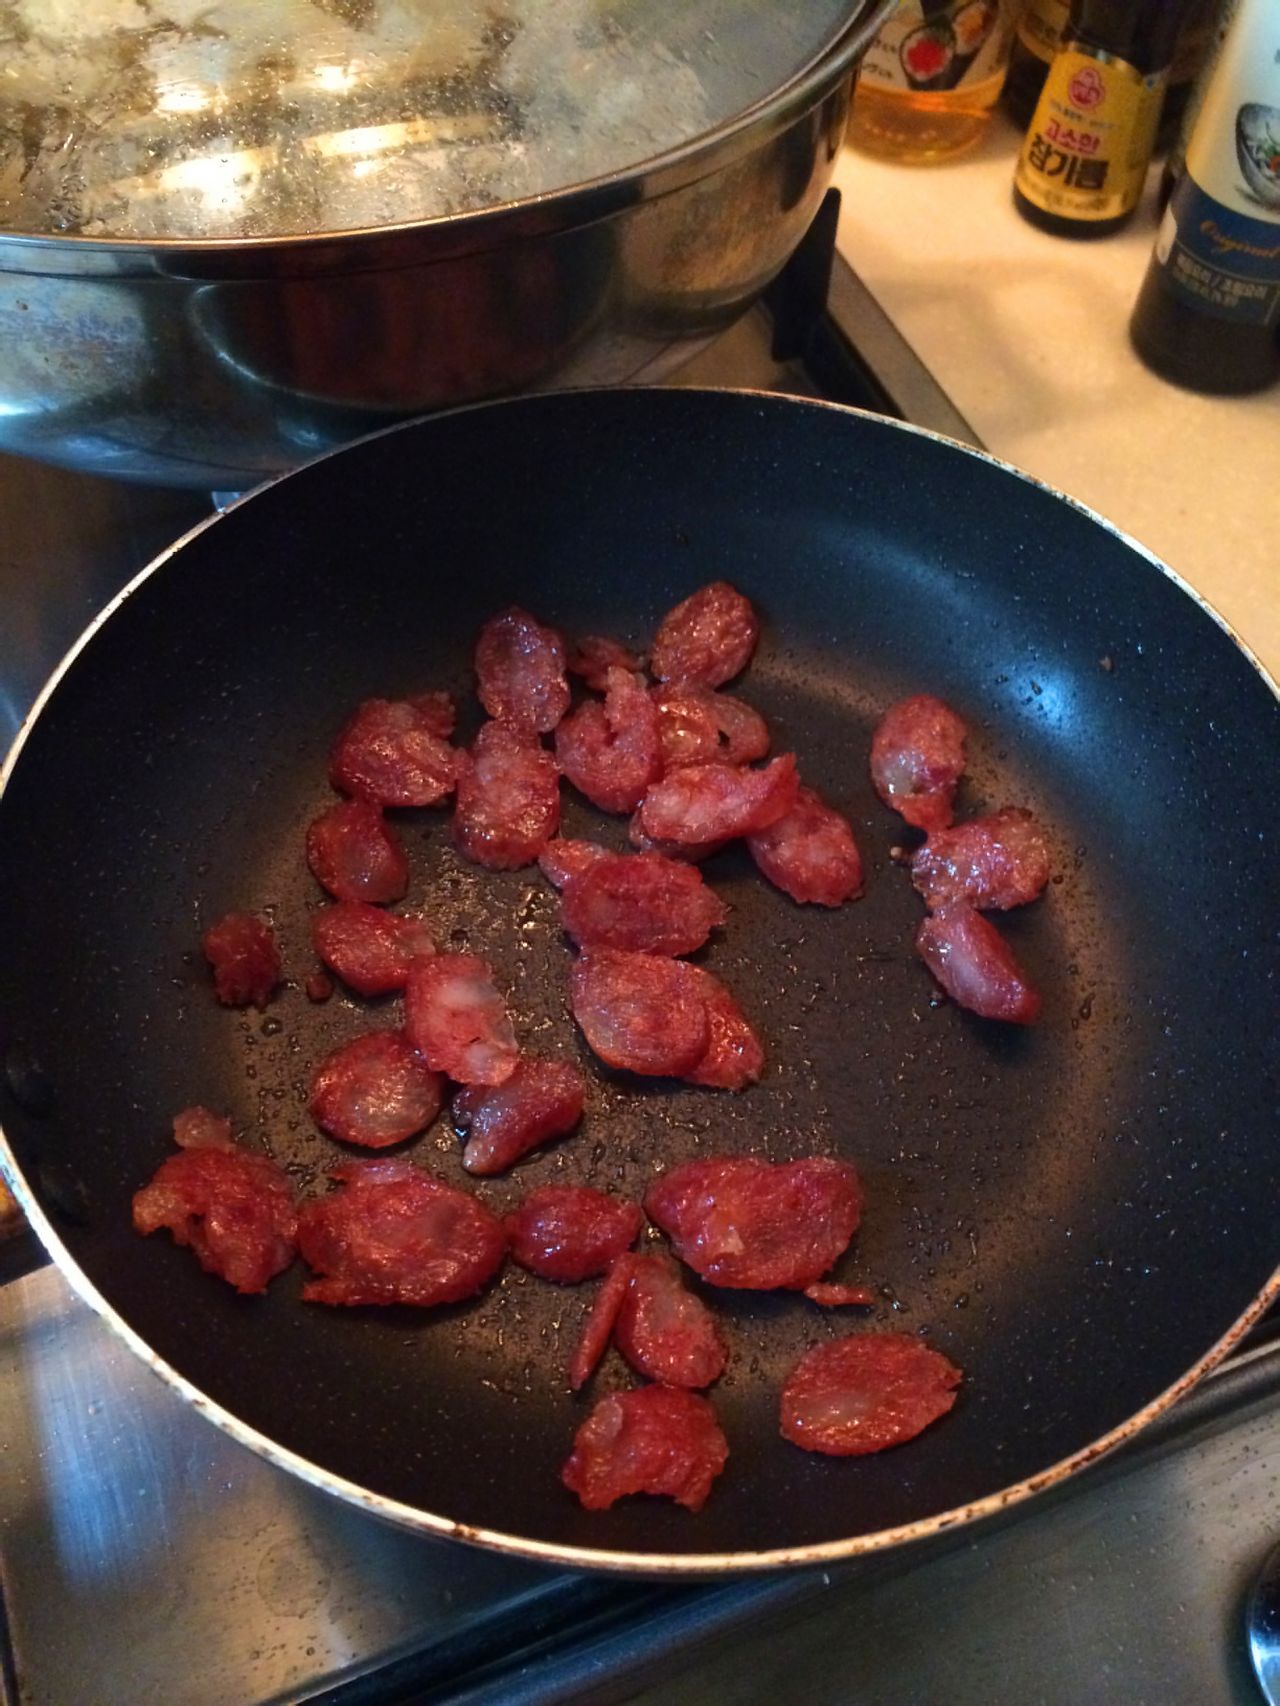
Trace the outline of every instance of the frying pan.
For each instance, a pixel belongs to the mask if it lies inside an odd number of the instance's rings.
[[[398,1521],[560,1563],[690,1573],[829,1559],[899,1542],[996,1509],[1073,1472],[1173,1401],[1277,1293],[1275,1086],[1277,702],[1272,686],[1219,622],[1145,552],[1079,507],[989,459],[870,415],[743,392],[572,393],[502,403],[393,430],[303,469],[194,531],[135,580],[83,638],[46,691],[10,763],[0,813],[7,947],[0,973],[7,1166],[38,1229],[74,1284],[155,1367],[233,1434],[295,1472]],[[642,642],[675,599],[722,575],[756,600],[765,627],[742,687],[812,783],[851,815],[869,869],[867,897],[835,912],[794,906],[730,847],[704,868],[734,910],[705,957],[759,1026],[771,1054],[764,1082],[737,1096],[610,1074],[585,1054],[565,1011],[569,951],[538,873],[483,874],[452,853],[441,811],[400,814],[414,885],[442,943],[490,955],[528,1047],[583,1059],[591,1087],[583,1130],[475,1189],[499,1211],[548,1180],[577,1180],[636,1195],[659,1168],[698,1154],[840,1152],[861,1168],[869,1208],[840,1276],[878,1289],[869,1323],[786,1296],[708,1292],[733,1348],[714,1400],[732,1450],[728,1468],[699,1515],[647,1498],[586,1514],[556,1476],[591,1398],[632,1378],[612,1356],[587,1395],[570,1398],[562,1374],[592,1288],[556,1288],[513,1268],[479,1301],[430,1313],[304,1307],[296,1267],[260,1298],[239,1298],[166,1240],[132,1233],[129,1197],[171,1150],[171,1115],[195,1101],[222,1111],[312,1190],[339,1155],[304,1112],[310,1070],[337,1042],[394,1019],[395,1003],[306,1003],[307,913],[321,899],[301,858],[303,827],[329,799],[324,756],[335,729],[358,699],[444,686],[469,699],[471,643],[483,619],[514,599],[561,627]],[[1057,873],[1045,899],[1001,922],[1046,998],[1042,1024],[1015,1032],[942,1004],[911,946],[921,907],[890,852],[910,835],[872,796],[866,758],[874,721],[896,697],[928,689],[956,705],[973,731],[960,811],[1025,803],[1050,827]],[[811,1457],[777,1438],[777,1387],[802,1349],[839,1332],[921,1331],[967,1372],[957,1409],[910,1445],[862,1460]],[[273,917],[294,979],[264,1015],[218,1008],[197,949],[201,927],[233,906]],[[441,1124],[410,1147],[414,1160],[461,1184],[458,1139]],[[567,802],[565,830],[623,842],[623,824]]]

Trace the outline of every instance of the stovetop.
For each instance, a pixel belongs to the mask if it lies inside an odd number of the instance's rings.
[[[0,1326],[0,1696],[23,1706],[154,1701],[176,1706],[308,1700],[342,1706],[409,1701],[539,1706],[804,1700],[816,1706],[1115,1700],[1206,1706],[1253,1699],[1238,1610],[1248,1572],[1280,1526],[1280,1351],[1266,1332],[1130,1448],[998,1524],[835,1569],[678,1587],[554,1571],[398,1531],[278,1471],[210,1426],[130,1355],[48,1266],[22,1273],[30,1247],[1,1247]],[[207,497],[131,487],[0,457],[0,743],[7,745],[48,672],[95,611],[133,571],[209,511]],[[762,307],[682,370],[672,383],[737,385],[822,396],[896,415],[973,444],[975,436],[835,251],[833,203]]]

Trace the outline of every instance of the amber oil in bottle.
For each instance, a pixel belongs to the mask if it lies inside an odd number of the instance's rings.
[[[848,131],[849,143],[862,152],[907,163],[926,164],[951,158],[974,146],[983,135],[1003,84],[1016,8],[1011,0],[903,0],[886,21],[863,62],[856,86]]]

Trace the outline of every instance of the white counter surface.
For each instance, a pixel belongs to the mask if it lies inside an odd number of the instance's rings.
[[[843,151],[835,180],[844,195],[839,247],[990,451],[1087,503],[1160,556],[1205,597],[1276,676],[1280,670],[1280,388],[1242,399],[1210,399],[1171,385],[1150,374],[1128,346],[1127,325],[1151,252],[1157,220],[1154,170],[1133,224],[1117,235],[1088,242],[1054,237],[1031,227],[1012,206],[1011,181],[1019,134],[999,113],[980,149],[952,163],[928,168],[901,166]]]

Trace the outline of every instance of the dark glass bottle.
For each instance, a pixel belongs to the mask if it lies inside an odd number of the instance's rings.
[[[1240,0],[1207,86],[1188,146],[1185,167],[1173,190],[1131,322],[1132,341],[1140,357],[1159,374],[1189,388],[1216,394],[1239,394],[1262,389],[1280,376],[1280,29],[1280,9],[1273,0]]]
[[[1070,14],[1070,0],[1027,0],[1015,30],[1002,98],[1003,107],[1024,131],[1033,117],[1051,63]]]
[[[1154,144],[1171,58],[1188,0],[1073,0],[1069,20],[1022,146],[1015,175],[1015,203],[1031,222],[1059,235],[1098,236],[1116,230],[1130,218],[1140,196]]]
[[[1002,100],[1005,110],[1024,129],[1030,124],[1051,63],[1070,14],[1070,0],[1027,0],[1016,27]],[[1191,0],[1174,49],[1156,144],[1157,150],[1172,143],[1186,108],[1194,82],[1201,70],[1213,40],[1216,16],[1222,0]]]
[[[1167,91],[1161,112],[1156,144],[1157,153],[1174,144],[1188,106],[1194,84],[1207,60],[1213,40],[1218,0],[1189,0],[1174,49],[1169,70]]]
[[[1159,200],[1161,210],[1166,205],[1185,162],[1186,148],[1232,19],[1240,0],[1215,0],[1209,33],[1201,66],[1188,90],[1187,99],[1175,134],[1171,137],[1161,174]]]

